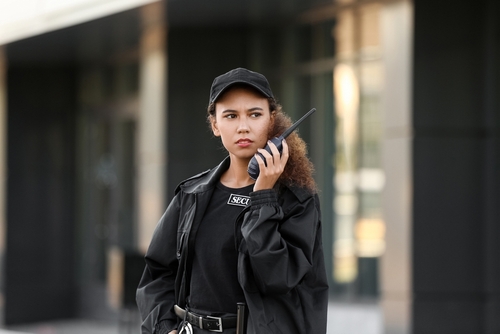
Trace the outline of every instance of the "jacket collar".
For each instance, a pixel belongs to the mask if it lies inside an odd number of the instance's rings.
[[[230,164],[230,160],[229,155],[216,167],[196,175],[181,182],[176,188],[175,193],[177,193],[181,190],[186,193],[198,193],[206,191],[213,188],[220,179],[223,173],[228,169]]]
[[[214,188],[222,175],[230,166],[230,158],[228,155],[219,165],[214,168],[198,174],[183,181],[176,187],[175,194],[176,194],[181,190],[186,193],[200,193]],[[311,194],[308,190],[293,186],[286,186],[282,185],[280,186],[283,190],[287,188],[295,195],[300,202],[302,202],[309,198]]]

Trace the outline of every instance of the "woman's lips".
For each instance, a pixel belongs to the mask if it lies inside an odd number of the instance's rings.
[[[253,142],[252,140],[245,138],[243,139],[239,139],[236,143],[238,146],[244,148],[250,146]]]

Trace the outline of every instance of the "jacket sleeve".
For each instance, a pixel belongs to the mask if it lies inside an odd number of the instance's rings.
[[[179,199],[175,197],[160,220],[155,230],[149,247],[145,256],[146,266],[137,290],[136,299],[143,323],[140,330],[142,334],[165,334],[177,328],[177,318],[174,312],[175,296],[175,280],[178,268],[177,251],[177,225],[179,214]]]
[[[319,209],[316,202],[316,196],[310,195],[301,202],[297,199],[295,205],[286,205],[291,209],[285,214],[278,202],[277,193],[273,190],[261,190],[250,194],[251,198],[251,209],[246,213],[242,224],[241,231],[244,241],[240,246],[240,250],[248,258],[250,273],[257,287],[262,293],[271,294],[285,294],[298,285],[312,268],[314,263],[313,254],[320,217]]]

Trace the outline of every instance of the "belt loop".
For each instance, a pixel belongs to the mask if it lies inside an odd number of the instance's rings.
[[[203,318],[200,316],[198,317],[197,317],[199,325],[198,325],[200,329],[204,329],[203,326],[203,320],[202,322]]]

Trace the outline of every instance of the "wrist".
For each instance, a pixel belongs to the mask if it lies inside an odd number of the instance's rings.
[[[169,321],[165,320],[160,322],[155,326],[154,334],[175,334],[177,333],[176,326],[173,326]]]
[[[260,180],[257,180],[255,184],[253,189],[254,191],[269,190],[273,190],[276,182],[264,182]]]

